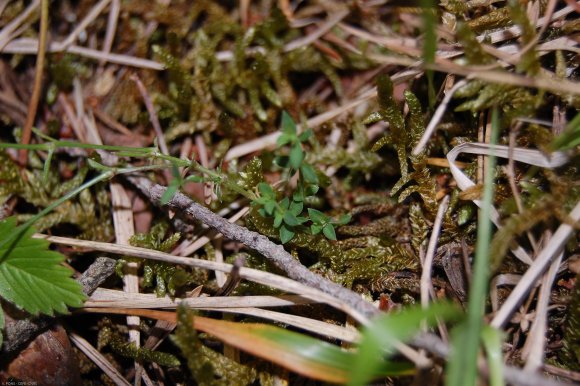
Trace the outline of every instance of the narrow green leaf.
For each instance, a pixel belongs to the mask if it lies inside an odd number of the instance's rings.
[[[64,313],[68,311],[66,306],[80,307],[85,299],[80,284],[71,278],[71,271],[60,264],[66,258],[61,254],[48,249],[49,241],[31,238],[35,231],[31,226],[19,238],[12,242],[2,243],[0,250],[0,296],[6,300],[34,315],[41,313],[52,315],[56,312]],[[0,240],[5,240],[16,232],[16,219],[12,217],[0,222]]]
[[[494,184],[495,157],[492,153],[488,159],[488,164],[484,178],[484,191],[481,210],[478,220],[477,239],[472,279],[469,292],[467,311],[467,333],[464,341],[458,342],[461,346],[454,346],[455,351],[461,347],[463,354],[463,362],[460,385],[465,386],[474,386],[477,382],[477,359],[480,345],[481,331],[487,296],[490,271],[490,257],[489,252],[492,229],[491,219],[491,211],[493,206]],[[496,144],[500,130],[500,111],[498,107],[494,107],[492,111],[491,124],[491,144]]]
[[[303,362],[305,366],[315,368],[323,374],[332,375],[331,381],[343,383],[347,376],[357,355],[356,353],[343,350],[336,346],[312,337],[272,326],[260,330],[256,329],[255,333],[282,347],[285,353],[295,358],[293,362]],[[374,376],[387,376],[408,375],[412,373],[413,369],[410,364],[385,361],[378,368]]]
[[[304,200],[304,190],[302,186],[303,185],[298,185],[296,190],[294,192],[292,198],[294,202],[303,202]]]
[[[276,203],[273,201],[267,201],[264,205],[264,209],[267,214],[271,216],[274,212],[276,207]]]
[[[48,182],[48,176],[52,159],[54,153],[55,147],[51,146],[48,151],[47,157],[44,163],[43,168],[43,182],[46,183]]]
[[[312,208],[308,208],[308,213],[310,218],[314,223],[323,224],[329,221],[329,217],[327,216],[322,212],[316,209]]]
[[[290,205],[289,209],[291,213],[297,216],[303,211],[303,202],[299,201],[292,201],[290,204]]]
[[[323,233],[327,238],[331,240],[337,240],[335,230],[333,225],[334,224],[328,223],[323,226]]]
[[[171,172],[172,176],[176,179],[181,180],[181,178],[182,178],[178,167],[174,164],[173,164],[171,168]]]
[[[282,244],[284,244],[291,240],[294,237],[295,233],[292,229],[284,224],[279,228],[279,233]]]
[[[289,209],[290,201],[288,197],[284,197],[279,203],[280,207],[281,207],[285,210]]]
[[[438,318],[442,320],[453,320],[458,318],[461,314],[457,308],[449,303],[435,303],[425,310],[418,306],[409,308],[398,313],[384,314],[373,320],[370,325],[366,327],[362,334],[359,349],[351,368],[349,386],[361,386],[366,385],[377,371],[385,354],[392,354],[396,343],[406,341],[415,335],[419,330],[423,321],[428,325],[434,325]]]
[[[554,150],[568,150],[580,145],[580,112],[567,124],[566,128],[562,134],[555,138],[551,143],[550,148]]]
[[[305,189],[305,195],[308,196],[314,196],[319,190],[319,186],[315,184],[310,184],[312,185],[308,185]]]
[[[278,212],[279,213],[276,213],[274,220],[273,225],[275,228],[279,228],[282,224],[283,218],[283,214]]]
[[[345,215],[341,215],[338,220],[333,222],[334,224],[339,225],[344,225],[348,223],[351,219],[351,215],[347,214],[343,214]]]
[[[299,169],[302,162],[304,158],[304,153],[300,144],[296,143],[292,148],[289,155],[290,165],[293,169]]]
[[[316,224],[312,224],[310,228],[311,229],[311,233],[314,235],[318,234],[322,231],[323,227],[322,225]]]
[[[313,134],[312,128],[307,130],[301,133],[298,137],[299,141],[302,142],[306,142]]]
[[[205,181],[204,177],[203,177],[199,175],[191,175],[186,178],[185,178],[184,182],[187,182],[200,183]]]
[[[258,184],[258,189],[260,193],[263,197],[269,197],[274,198],[275,196],[274,190],[273,189],[269,184],[262,182]]]
[[[291,142],[292,140],[292,136],[291,136],[286,133],[282,133],[278,138],[276,142],[277,146],[277,147],[281,147]]]
[[[281,130],[285,133],[291,136],[296,136],[296,124],[290,115],[285,111],[282,112],[281,125]]]
[[[300,167],[300,171],[305,182],[316,185],[317,183],[318,185],[318,177],[314,169],[310,164],[306,163],[302,163]]]
[[[503,335],[501,331],[486,324],[482,330],[482,336],[481,336],[487,356],[490,372],[489,381],[491,386],[505,386],[503,371],[503,353],[502,349]]]
[[[180,182],[177,180],[172,180],[168,186],[167,187],[160,200],[161,205],[166,205],[173,197],[177,192],[178,188],[179,190]]]
[[[445,370],[446,376],[445,386],[463,386],[463,373],[465,366],[465,360],[466,358],[463,352],[463,343],[467,340],[468,330],[466,322],[462,322],[456,326],[451,330],[451,344],[452,350]]]
[[[294,226],[299,225],[299,222],[296,216],[291,212],[289,211],[285,211],[283,219],[284,219],[284,223],[290,226]]]

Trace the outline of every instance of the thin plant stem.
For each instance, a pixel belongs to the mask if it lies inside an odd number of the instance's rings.
[[[169,167],[171,165],[147,165],[149,166],[135,167],[131,167],[118,169],[102,166],[105,171],[94,178],[75,188],[56,200],[22,224],[17,227],[14,233],[0,241],[0,250],[9,243],[13,244],[5,249],[9,251],[28,229],[38,220],[49,213],[63,203],[81,193],[82,191],[91,187],[102,181],[109,179],[116,175],[162,169]],[[0,256],[0,263],[3,260],[5,255],[4,254]]]
[[[464,358],[463,385],[467,386],[476,385],[477,367],[477,359],[480,345],[480,341],[488,283],[490,262],[489,253],[492,225],[490,220],[493,197],[493,171],[495,163],[495,155],[490,155],[488,159],[488,166],[485,171],[484,182],[483,203],[478,221],[477,241],[472,281],[468,301],[466,340],[462,348]],[[499,111],[496,106],[492,111],[491,126],[491,145],[495,144],[498,136],[500,119]]]
[[[34,82],[33,91],[29,104],[27,116],[24,127],[21,142],[23,144],[28,144],[31,138],[32,128],[36,115],[42,88],[42,78],[45,59],[48,26],[49,10],[49,0],[41,0],[40,32]],[[19,162],[24,165],[27,159],[27,153],[26,149],[20,149],[19,156]]]

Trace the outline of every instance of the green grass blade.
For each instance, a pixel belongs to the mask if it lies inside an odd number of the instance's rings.
[[[461,314],[457,308],[449,303],[434,303],[426,310],[419,307],[413,307],[396,314],[386,314],[376,318],[363,332],[358,354],[351,365],[349,386],[363,386],[377,376],[384,355],[392,354],[396,344],[407,340],[414,336],[420,329],[424,320],[427,325],[434,325],[438,319],[445,320],[451,320],[459,318]]]
[[[486,353],[490,372],[489,377],[489,382],[491,386],[505,386],[503,374],[503,356],[502,349],[503,335],[501,331],[490,326],[485,326],[482,330],[482,340]]]
[[[492,226],[490,219],[493,199],[493,172],[495,164],[495,158],[492,154],[488,159],[488,166],[485,172],[483,202],[478,221],[478,229],[473,278],[469,293],[467,321],[465,327],[466,331],[457,332],[453,348],[455,352],[462,351],[462,356],[456,356],[454,360],[461,361],[461,364],[450,363],[449,369],[460,369],[460,374],[448,374],[447,386],[475,386],[477,377],[477,358],[479,350],[484,311],[488,285],[490,260],[489,254]],[[499,130],[500,118],[498,108],[493,108],[492,113],[492,129],[491,143],[496,144]]]

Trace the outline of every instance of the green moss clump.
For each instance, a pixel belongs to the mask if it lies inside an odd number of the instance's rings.
[[[178,322],[178,326],[172,339],[181,350],[187,361],[191,374],[198,384],[203,385],[219,386],[234,385],[244,386],[250,384],[255,381],[258,375],[256,369],[242,365],[209,348],[202,343],[193,327],[193,312],[185,307],[181,306],[177,309]]]
[[[568,309],[568,315],[566,323],[564,339],[562,340],[563,348],[559,353],[558,357],[562,364],[572,371],[580,371],[580,273],[576,277],[576,283],[574,289],[571,294],[572,301],[570,303]]]
[[[152,350],[143,347],[137,348],[133,342],[130,343],[125,341],[122,337],[109,326],[105,326],[99,329],[98,341],[99,343],[99,349],[109,346],[113,352],[124,357],[133,359],[140,362],[152,362],[163,366],[172,367],[180,366],[180,362],[177,357],[171,354]]]
[[[143,261],[143,280],[142,284],[143,288],[155,287],[155,292],[157,296],[162,297],[168,294],[175,297],[177,291],[192,281],[191,275],[181,268],[172,264],[147,259]],[[149,233],[143,234],[136,234],[130,238],[129,243],[133,246],[166,252],[170,251],[180,238],[180,233],[175,233],[166,238],[168,227],[166,223],[159,223],[154,225]]]
[[[67,180],[62,178],[54,168],[49,168],[46,174],[43,169],[43,163],[33,152],[29,152],[29,163],[31,167],[22,171],[22,176],[18,167],[4,151],[0,151],[0,203],[4,203],[8,199],[15,196],[40,209],[47,207],[66,193],[80,186],[85,180],[88,170],[85,165],[77,169],[73,177]],[[65,202],[35,223],[35,228],[41,232],[61,224],[72,224],[80,230],[80,238],[86,239],[107,241],[112,238],[113,232],[109,211],[110,204],[104,183],[96,186],[94,194],[85,189],[77,198]],[[33,214],[19,214],[18,221],[27,221]],[[75,170],[76,165],[62,165],[66,167],[70,167]]]

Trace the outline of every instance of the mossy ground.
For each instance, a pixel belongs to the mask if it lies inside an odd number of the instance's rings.
[[[578,13],[566,2],[528,1],[470,2],[446,1],[429,8],[401,7],[390,2],[260,1],[121,1],[117,16],[110,5],[91,17],[96,1],[51,1],[48,31],[52,43],[62,41],[88,16],[91,22],[74,38],[73,45],[91,48],[97,57],[78,51],[48,53],[35,127],[53,139],[147,148],[165,142],[171,156],[193,159],[206,168],[218,171],[229,184],[189,183],[179,186],[191,197],[220,213],[233,204],[247,205],[239,189],[257,194],[259,182],[275,185],[280,198],[292,195],[300,181],[274,161],[285,152],[274,145],[284,110],[304,129],[311,127],[314,135],[303,143],[305,162],[315,167],[320,189],[303,203],[334,218],[348,213],[352,222],[336,229],[337,242],[298,226],[296,236],[284,247],[310,269],[359,293],[388,311],[420,301],[421,264],[441,199],[450,196],[435,254],[432,279],[435,298],[448,298],[465,308],[476,241],[477,206],[472,202],[481,198],[483,158],[463,155],[460,167],[477,185],[462,193],[450,172],[445,154],[461,143],[490,141],[490,109],[500,110],[499,145],[570,152],[568,164],[552,170],[501,160],[494,170],[494,202],[503,224],[492,239],[493,277],[521,275],[528,267],[508,252],[517,242],[534,257],[578,202],[577,110],[580,105],[577,62]],[[168,355],[135,350],[127,344],[125,319],[70,316],[67,325],[97,345],[97,329],[105,326],[112,340],[99,335],[99,347],[126,378],[135,376],[133,358],[140,360],[150,377],[169,384],[233,384],[286,382],[299,384],[310,382],[252,357],[234,352],[210,337],[181,329],[174,340],[182,351],[166,340],[159,349]],[[14,214],[21,222],[96,174],[88,160],[103,162],[102,155],[90,149],[65,149],[50,154],[30,151],[25,165],[18,163],[16,150],[0,151],[0,219]],[[580,314],[577,273],[578,242],[575,234],[565,247],[564,260],[552,285],[544,354],[548,373],[553,365],[571,370],[565,376],[579,380],[580,343],[576,329]],[[38,16],[34,10],[26,28],[0,46],[0,142],[20,143],[34,78],[35,52],[15,53],[24,38],[38,38]],[[43,233],[115,243],[114,211],[108,183],[100,183],[61,206],[35,224]],[[185,247],[205,232],[201,224],[188,224],[180,215],[150,206],[127,184],[136,233],[135,245],[160,250]],[[126,258],[139,263],[140,291],[180,297],[199,286],[210,296],[220,288],[215,273]],[[533,317],[538,296],[534,291],[506,328],[506,362],[522,366],[528,359],[521,352],[531,331],[525,321]],[[266,259],[224,239],[194,252],[194,256],[233,262],[240,252],[248,252],[245,266],[277,272]],[[278,227],[255,206],[238,222],[279,242]],[[415,150],[437,108],[451,88],[464,78],[469,80],[455,93],[425,147]],[[287,312],[344,325],[344,316],[321,306],[286,308]],[[0,12],[1,32],[30,4],[15,0]],[[151,117],[133,74],[143,82],[162,128],[162,138],[156,138]],[[62,248],[71,267],[82,272],[92,254]],[[274,293],[271,289],[243,281],[234,295]],[[166,186],[186,171],[149,173],[149,177]],[[500,285],[490,294],[490,305],[505,300],[513,287]],[[91,385],[111,383],[88,365],[84,380]],[[116,164],[138,166],[157,161],[120,155]],[[106,36],[112,34],[111,52],[124,56],[113,60],[106,54]],[[425,32],[423,24],[435,15],[436,34]],[[142,319],[143,341],[153,330],[152,322]],[[537,17],[558,14],[550,22],[536,28]],[[436,56],[427,73],[420,63],[431,55]],[[108,288],[122,288],[120,277],[107,283]],[[184,354],[180,372],[169,366]],[[570,141],[552,142],[567,129]],[[391,384],[408,384],[408,378],[385,381]],[[249,315],[230,318],[242,321],[256,320]],[[438,50],[429,53],[429,35]],[[521,31],[508,37],[499,30]],[[32,143],[46,141],[34,134]],[[150,362],[162,362],[160,369]]]

